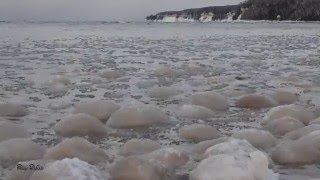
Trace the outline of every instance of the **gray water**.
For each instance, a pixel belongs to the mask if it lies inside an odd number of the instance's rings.
[[[198,23],[182,24],[159,24],[135,23],[119,24],[74,22],[72,23],[0,23],[0,94],[1,100],[24,104],[31,112],[28,116],[16,119],[18,123],[22,124],[33,134],[32,138],[35,142],[51,147],[59,141],[52,128],[55,123],[72,112],[72,105],[77,102],[98,99],[111,99],[122,105],[137,103],[146,103],[155,105],[162,108],[179,125],[165,128],[160,127],[139,132],[129,132],[120,137],[109,137],[96,143],[114,157],[118,158],[117,152],[120,146],[130,138],[148,138],[158,141],[161,145],[184,144],[190,143],[179,139],[177,135],[177,130],[181,125],[199,122],[212,125],[218,128],[223,134],[227,135],[244,128],[259,128],[259,122],[268,109],[253,111],[232,108],[227,112],[216,113],[215,123],[196,120],[192,121],[184,121],[175,116],[176,108],[185,103],[193,93],[211,90],[228,96],[231,102],[242,94],[258,92],[268,94],[277,89],[285,89],[300,94],[301,98],[297,103],[309,109],[313,110],[320,106],[320,23],[244,22],[218,22],[202,24]],[[275,171],[280,173],[282,179],[299,180],[320,177],[320,167],[315,164],[297,168],[276,166]],[[166,100],[151,99],[148,94],[150,87],[141,88],[136,85],[143,82],[151,86],[170,86],[181,90],[180,94]],[[68,78],[72,83],[64,87],[61,93],[50,93],[46,87],[48,81],[52,79],[57,75],[62,75]],[[104,70],[117,70],[125,73],[121,78],[111,80],[99,78],[99,73]],[[168,66],[179,74],[173,78],[154,75],[155,70]],[[55,110],[49,109],[50,105],[57,103],[64,104],[66,108]],[[92,83],[92,78],[101,79],[99,83]],[[3,169],[3,174],[9,169]]]

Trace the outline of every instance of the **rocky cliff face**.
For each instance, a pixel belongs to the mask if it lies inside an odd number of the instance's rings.
[[[307,21],[320,21],[320,0],[248,0],[241,5],[244,9],[242,16],[242,19],[253,20],[276,20],[278,16],[282,20],[287,20],[300,21],[298,20]]]
[[[238,5],[203,7],[205,8],[188,9],[180,11],[175,11],[161,12],[155,15],[151,15],[146,17],[147,21],[148,20],[163,22],[190,22],[197,21],[204,22],[218,20],[225,20],[223,19],[234,20],[238,19],[245,20],[287,20],[300,21],[298,20],[307,21],[320,21],[320,0],[248,0]]]
[[[200,8],[192,9],[188,9],[180,11],[173,11],[161,12],[155,15],[151,15],[145,18],[148,20],[159,20],[157,21],[165,20],[169,18],[171,19],[175,19],[178,21],[184,20],[205,21],[217,20],[226,19],[232,19],[234,20],[238,18],[241,13],[241,6],[239,5],[232,5],[228,6],[216,6]]]

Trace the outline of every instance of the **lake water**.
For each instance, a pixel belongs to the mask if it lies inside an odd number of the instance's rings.
[[[122,144],[132,138],[148,138],[156,141],[164,146],[193,144],[179,138],[177,132],[182,125],[200,123],[214,126],[224,135],[228,136],[244,128],[261,128],[259,123],[269,109],[255,110],[242,109],[234,107],[234,101],[241,95],[248,93],[257,93],[270,94],[278,89],[284,89],[300,95],[298,104],[312,111],[319,117],[320,97],[320,23],[260,22],[224,22],[179,24],[137,23],[115,24],[95,22],[71,23],[0,23],[0,101],[8,101],[22,104],[28,107],[30,114],[24,117],[14,119],[32,133],[33,142],[52,147],[60,141],[51,128],[58,120],[72,113],[73,105],[78,102],[100,99],[110,99],[123,106],[130,104],[151,104],[159,107],[168,114],[175,124],[171,126],[150,128],[146,130],[123,132],[121,136],[112,136],[93,142],[103,148],[115,160],[119,158],[118,151]],[[176,115],[177,107],[187,103],[193,93],[213,90],[228,97],[232,107],[226,112],[217,112],[210,121],[196,119],[188,120],[180,118]],[[311,165],[299,167],[275,166],[273,171],[280,173],[281,179],[294,180],[304,180],[320,177],[320,165]],[[167,99],[150,98],[149,91],[152,86],[170,86],[180,92],[176,95]],[[121,78],[106,79],[99,76],[104,70],[114,70],[124,73]],[[49,81],[58,76],[63,76],[70,80],[70,84],[52,87]],[[3,177],[10,168],[0,168]],[[182,169],[178,173],[187,174],[189,169]],[[156,73],[161,69],[168,73]]]

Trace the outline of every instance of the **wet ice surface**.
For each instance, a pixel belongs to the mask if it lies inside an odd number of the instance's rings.
[[[164,146],[171,145],[192,144],[190,142],[180,139],[177,130],[184,125],[199,123],[213,126],[226,136],[245,128],[260,128],[260,121],[269,109],[255,110],[241,109],[234,107],[234,101],[241,95],[255,92],[269,94],[278,89],[285,89],[300,94],[300,99],[297,103],[319,114],[316,110],[320,105],[320,47],[320,24],[314,23],[221,23],[199,24],[112,24],[90,23],[0,23],[0,93],[1,101],[15,102],[27,106],[30,112],[27,116],[14,119],[32,133],[33,142],[51,147],[60,141],[53,130],[55,123],[73,111],[73,104],[82,101],[106,99],[115,101],[121,105],[140,104],[150,104],[159,107],[169,115],[172,123],[162,126],[156,126],[140,130],[119,130],[116,135],[101,139],[91,139],[90,141],[106,150],[111,158],[118,159],[119,147],[129,140],[135,138],[146,138],[154,140]],[[231,107],[227,112],[215,112],[212,118],[203,120],[182,118],[177,115],[177,111],[181,105],[189,103],[191,94],[204,91],[214,91],[228,97]],[[306,179],[320,177],[320,168],[318,164],[295,168],[276,165],[275,170],[281,174],[281,179]],[[150,98],[150,89],[159,86],[170,86],[175,92],[166,91],[157,96],[166,98]],[[187,173],[188,169],[181,169],[181,174]],[[70,82],[62,80],[59,76],[69,79]],[[0,170],[3,175],[8,169]],[[55,80],[63,83],[54,83]]]

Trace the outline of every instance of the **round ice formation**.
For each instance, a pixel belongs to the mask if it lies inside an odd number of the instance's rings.
[[[0,116],[4,116],[17,117],[21,117],[25,116],[29,114],[29,111],[23,106],[17,104],[11,103],[1,103],[0,101]]]
[[[174,88],[170,87],[154,87],[152,88],[151,88],[149,92],[149,96],[152,98],[165,99],[167,99],[174,96],[178,95],[180,92],[180,91]]]
[[[147,127],[151,126],[155,124],[160,124],[167,123],[169,119],[168,116],[159,109],[150,105],[132,105],[130,106],[121,108],[110,116],[109,120],[107,122],[107,126],[114,128],[132,128]]]
[[[60,75],[55,76],[51,81],[50,79],[49,83],[54,84],[60,84],[67,85],[71,83],[69,79],[67,77]]]
[[[186,125],[180,128],[179,131],[179,137],[183,138],[191,141],[198,142],[206,140],[215,139],[220,137],[221,135],[219,131],[214,127],[206,125],[198,124],[195,124],[191,125]]]
[[[47,163],[51,162],[52,161],[44,160],[31,160],[33,161],[29,161],[19,162],[6,177],[5,179],[8,180],[29,180],[33,173],[37,170],[42,170],[42,168],[44,168]],[[47,180],[46,178],[45,180]],[[35,166],[32,166],[33,165]],[[31,167],[33,168],[30,168]]]
[[[81,114],[76,114],[70,115],[62,119],[54,126],[54,129],[57,134],[64,137],[81,136],[93,136],[91,137],[100,136],[105,136],[107,133],[105,126],[100,120],[95,117],[88,114],[80,113]]]
[[[320,124],[320,117],[316,119],[311,121],[310,124]]]
[[[251,94],[249,95],[245,95],[240,97],[236,102],[236,106],[242,108],[258,109],[263,108],[272,107],[278,104],[277,103],[277,102],[271,98],[263,95],[257,94]]]
[[[210,109],[203,106],[195,105],[184,105],[180,107],[177,114],[179,114],[177,115],[184,118],[199,119],[206,119],[210,118],[214,116],[214,112]]]
[[[71,138],[67,138],[55,146],[47,150],[46,155],[45,153],[45,158],[48,159],[60,160],[66,158],[73,158],[75,157],[87,162],[91,164],[97,164],[105,162],[108,158],[108,157],[104,151],[104,150],[98,148],[98,147],[84,139],[79,137],[75,137]]]
[[[193,105],[198,105],[206,107],[214,111],[221,111],[228,110],[229,108],[229,104],[227,98],[221,95],[214,92],[201,92],[203,93],[198,93],[191,96],[191,100]]]
[[[91,83],[94,84],[102,84],[103,82],[104,81],[100,78],[96,77],[92,77],[90,80]]]
[[[208,158],[201,161],[199,165],[191,172],[189,179],[192,180],[228,180],[232,179],[239,180],[255,180],[259,179],[263,180],[267,180],[268,175],[269,173],[273,175],[275,180],[278,179],[277,175],[268,169],[268,159],[266,155],[252,146],[245,140],[230,140],[230,141],[218,144],[207,149],[206,154]]]
[[[138,81],[140,82],[136,83],[136,86],[140,89],[144,89],[152,87],[157,83],[154,81],[148,80],[144,80],[142,81]]]
[[[275,107],[270,110],[266,115],[265,119],[268,121],[269,120],[279,119],[287,116],[292,117],[297,119],[306,125],[308,125],[309,122],[315,118],[313,114],[310,112],[298,106],[294,105],[283,105],[281,106]],[[265,121],[264,123],[266,123]]]
[[[226,154],[232,155],[235,154],[245,155],[249,152],[259,151],[257,149],[250,144],[247,140],[239,139],[230,139],[230,140],[225,142],[219,143],[207,149],[204,154],[204,157],[208,157],[213,155]]]
[[[313,124],[296,130],[294,131],[289,132],[285,134],[284,138],[287,139],[295,140],[300,138],[301,137],[306,135],[314,131],[320,130],[320,124]]]
[[[292,104],[298,100],[298,96],[295,94],[291,92],[285,91],[279,91],[281,90],[277,91],[272,95],[272,98],[278,102],[279,104],[283,105],[288,104]]]
[[[120,154],[125,156],[136,155],[141,155],[149,153],[162,147],[161,146],[161,145],[154,141],[147,139],[131,139],[122,146],[120,150]]]
[[[217,144],[225,142],[229,140],[229,138],[227,137],[221,137],[221,138],[210,140],[208,140],[200,142],[193,147],[192,152],[193,153],[197,156],[200,156],[204,154],[207,149]]]
[[[112,166],[110,171],[111,179],[118,180],[169,180],[168,175],[167,169],[164,168],[156,164],[154,164],[150,162],[146,159],[141,157],[142,156],[130,156],[121,160],[117,163]]]
[[[94,116],[99,119],[103,122],[105,123],[109,118],[113,112],[117,111],[117,110],[121,107],[114,102],[115,101],[107,100],[95,100],[97,101],[86,102],[82,102],[75,105],[74,113],[85,113]]]
[[[0,121],[0,142],[10,139],[15,138],[26,138],[30,137],[30,135],[26,129],[25,130],[23,126],[7,121]]]
[[[7,165],[19,162],[20,161],[26,161],[30,160],[41,159],[43,156],[45,152],[45,148],[35,143],[28,139],[20,138],[14,138],[4,141],[3,140],[0,144],[0,164],[3,165]]]
[[[44,89],[44,94],[47,95],[51,96],[60,97],[64,96],[68,91],[68,89],[65,85],[61,84],[52,84],[50,85]]]
[[[240,139],[245,139],[255,147],[259,149],[267,149],[272,147],[276,145],[276,139],[270,132],[262,130],[252,129],[247,129],[236,132],[232,136],[233,138]]]
[[[69,101],[67,101],[63,99],[59,100],[55,100],[48,105],[48,108],[52,110],[59,110],[66,109],[72,106],[72,103]]]
[[[273,161],[277,163],[282,164],[299,165],[306,164],[319,163],[320,161],[320,130],[318,130],[310,133],[296,140],[292,141],[283,142],[283,143],[278,145],[273,151],[271,156]]]
[[[264,123],[264,129],[269,131],[273,134],[278,135],[284,135],[289,132],[299,129],[304,127],[304,124],[300,121],[294,118],[288,116],[277,119],[276,119],[268,121],[265,125]]]
[[[119,78],[125,75],[124,74],[124,73],[120,71],[116,70],[106,70],[102,72],[101,71],[100,76],[103,78],[110,79],[114,79]]]
[[[178,72],[176,70],[172,69],[169,67],[161,67],[159,68],[154,71],[156,73],[154,74],[161,77],[165,76],[163,77],[167,77],[174,78],[178,76]]]
[[[67,158],[62,160],[56,161],[52,163],[47,164],[43,171],[37,171],[32,175],[30,179],[33,180],[46,180],[52,178],[58,180],[107,180],[110,178],[104,174],[95,166],[91,165],[86,162],[82,161],[77,158],[76,158],[71,159]]]
[[[189,180],[259,180],[278,180],[279,178],[278,174],[273,173],[273,171],[268,169],[268,160],[266,156],[260,151],[256,151],[251,153],[247,156],[227,155],[223,154],[210,157],[200,162],[200,164],[192,171],[190,175]]]
[[[155,164],[159,164],[163,167],[167,168],[168,169],[174,169],[184,165],[189,161],[189,157],[187,153],[183,151],[176,149],[172,147],[165,147],[167,148],[162,148],[154,151],[147,155],[146,156],[147,160]]]

